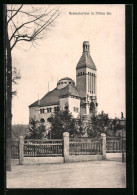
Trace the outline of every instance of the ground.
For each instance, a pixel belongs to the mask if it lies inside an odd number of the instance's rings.
[[[7,172],[7,188],[125,188],[126,186],[126,163],[117,162],[113,161],[89,161],[87,162],[64,163],[60,164],[52,164],[30,165],[15,165],[15,163],[12,167],[12,171],[11,172]]]

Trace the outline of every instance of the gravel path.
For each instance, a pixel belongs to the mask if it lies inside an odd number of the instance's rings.
[[[57,164],[52,164],[30,165],[16,165],[12,166],[12,170],[11,172],[7,172],[7,188],[125,188],[126,186],[126,163],[117,162],[111,161],[92,161],[88,162],[84,162]]]

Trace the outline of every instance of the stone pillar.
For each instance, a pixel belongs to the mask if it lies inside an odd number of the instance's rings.
[[[63,135],[63,151],[64,161],[65,164],[66,160],[66,159],[69,155],[69,133],[68,132],[64,132]]]
[[[105,133],[101,133],[102,143],[102,160],[105,160],[106,158],[106,134]]]
[[[22,165],[23,164],[24,152],[24,137],[22,136],[20,136],[19,141],[19,164]]]

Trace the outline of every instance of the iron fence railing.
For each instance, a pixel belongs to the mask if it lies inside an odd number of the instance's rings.
[[[24,156],[27,157],[39,157],[56,156],[62,156],[63,151],[63,147],[62,140],[55,140],[51,139],[53,140],[24,140]]]
[[[123,137],[107,137],[106,142],[106,152],[109,153],[119,153],[126,152],[126,138],[125,137],[121,138]]]
[[[101,155],[102,153],[102,143],[101,138],[70,138],[69,150],[69,154],[72,155]]]

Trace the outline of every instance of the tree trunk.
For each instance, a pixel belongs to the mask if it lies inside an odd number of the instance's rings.
[[[6,98],[6,169],[7,171],[11,171],[11,123],[12,117],[11,110],[12,92],[12,59],[11,55],[10,42],[8,36],[7,18],[7,14],[6,5],[5,6],[4,14],[5,24],[4,22],[5,28],[5,78],[6,78],[5,82],[6,88],[5,87]]]

